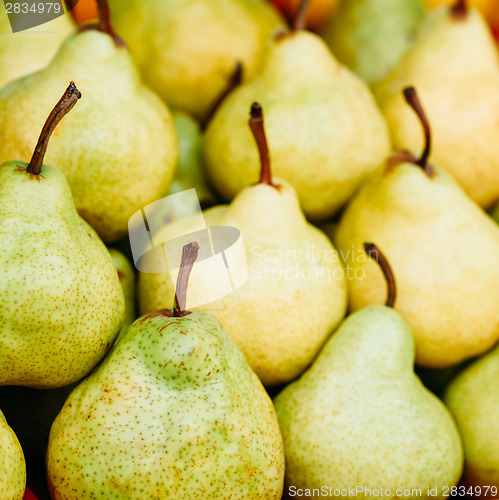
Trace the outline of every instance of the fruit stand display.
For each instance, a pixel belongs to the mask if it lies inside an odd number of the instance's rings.
[[[490,0],[69,0],[62,2],[0,1],[0,500],[225,500],[313,498],[499,498],[499,51],[499,2]]]

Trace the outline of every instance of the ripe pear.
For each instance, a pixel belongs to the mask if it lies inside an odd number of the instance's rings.
[[[499,427],[497,417],[499,410],[499,348],[497,347],[490,352],[467,367],[452,380],[444,396],[444,401],[455,419],[463,441],[465,460],[463,483],[466,487],[473,486],[486,486],[495,487],[495,493],[486,494],[485,489],[479,494],[473,495],[486,498],[497,498],[499,485]]]
[[[51,62],[44,70],[11,83],[0,92],[0,162],[15,158],[28,160],[31,147],[49,110],[48,103],[53,102],[62,87],[70,78],[77,82],[86,99],[61,125],[54,137],[47,158],[47,163],[58,168],[66,175],[79,213],[105,241],[114,241],[127,234],[129,218],[144,206],[163,196],[171,181],[177,158],[177,138],[169,110],[142,82],[128,50],[112,31],[105,7],[105,0],[99,0],[102,19],[100,25],[92,25],[68,37]]]
[[[0,266],[5,272],[0,287],[0,385],[20,385],[43,388],[58,387],[69,384],[85,376],[103,357],[115,339],[124,317],[124,298],[117,274],[108,251],[93,229],[78,215],[65,176],[57,169],[42,164],[50,136],[60,120],[74,106],[81,95],[72,82],[48,117],[30,163],[11,161],[0,166]]]
[[[411,45],[416,31],[423,18],[424,10],[421,0],[349,0],[341,2],[339,7],[332,19],[320,33],[339,61],[343,63],[362,78],[366,83],[371,84],[383,78],[390,69],[398,62]]]
[[[98,369],[75,388],[52,425],[47,452],[47,476],[52,499],[81,500],[92,498],[149,499],[265,499],[280,500],[282,493],[284,474],[284,459],[281,435],[271,400],[241,353],[218,321],[207,313],[185,311],[187,280],[197,254],[197,243],[190,243],[184,249],[174,308],[153,312],[139,318],[118,341]]]
[[[266,52],[262,67],[256,76],[233,91],[222,104],[209,124],[205,134],[204,153],[206,171],[211,183],[224,199],[230,200],[258,176],[259,166],[257,151],[244,119],[246,108],[255,100],[261,103],[266,111],[266,129],[272,148],[273,168],[276,176],[292,184],[296,191],[302,208],[308,219],[316,221],[324,220],[335,214],[376,169],[389,153],[390,144],[387,126],[367,86],[355,75],[337,61],[321,38],[314,34],[300,30],[299,18],[293,31],[281,34],[273,38]]]
[[[359,253],[363,240],[375,240],[383,247],[397,276],[400,294],[396,309],[407,321],[415,337],[416,363],[433,368],[444,368],[486,351],[499,339],[499,235],[499,228],[466,194],[449,173],[427,162],[430,151],[430,129],[413,88],[407,88],[404,93],[422,119],[427,140],[422,156],[418,159],[406,151],[395,153],[385,166],[383,171],[364,186],[344,211],[337,228],[334,241],[349,271],[349,288],[350,310],[355,311],[369,304],[377,303],[384,292],[385,286],[371,263],[359,258]]]
[[[0,413],[0,497],[3,500],[22,500],[26,486],[26,468],[25,461],[22,449],[16,436],[8,424],[1,410]]]
[[[327,338],[344,316],[347,302],[346,278],[338,254],[328,238],[319,230],[307,222],[300,208],[295,191],[290,184],[280,179],[271,177],[269,157],[263,126],[262,107],[254,102],[250,123],[261,153],[261,169],[260,182],[242,190],[230,205],[214,207],[204,212],[207,225],[235,227],[240,230],[245,250],[248,272],[248,280],[232,293],[198,308],[213,314],[227,329],[232,339],[243,352],[250,365],[266,386],[276,385],[293,379],[307,367]],[[141,273],[139,279],[139,302],[142,313],[161,308],[172,301],[175,293],[169,275]],[[209,271],[192,275],[193,294],[215,289],[220,278]],[[172,229],[167,225],[158,236],[158,241],[166,241],[164,235]],[[192,232],[187,221],[183,227],[184,233]]]
[[[120,284],[124,294],[125,304],[125,314],[121,329],[122,332],[128,328],[136,319],[135,304],[135,271],[132,265],[126,256],[119,250],[112,248],[109,251],[114,265],[117,271]]]
[[[406,108],[401,97],[401,90],[408,85],[415,86],[427,108],[434,135],[433,160],[455,177],[471,198],[486,209],[499,198],[499,143],[495,138],[499,133],[499,123],[496,118],[499,113],[499,63],[497,47],[486,23],[477,9],[473,7],[466,8],[464,0],[459,0],[453,7],[436,9],[429,12],[411,49],[387,77],[376,86],[375,92],[383,113],[389,125],[395,147],[420,148],[424,141],[418,122]]]
[[[372,490],[384,489],[384,498],[428,498],[428,487],[437,487],[441,499],[444,486],[453,486],[459,481],[463,460],[460,438],[451,416],[440,400],[424,387],[413,371],[414,353],[414,341],[409,327],[400,314],[390,307],[372,304],[350,315],[328,341],[310,367],[298,380],[291,383],[273,400],[283,437],[286,460],[286,486],[302,489],[321,488],[325,485],[333,490],[354,489],[358,486]],[[386,303],[395,301],[394,280],[388,286],[390,293]],[[374,495],[363,490],[354,495],[359,498],[370,498]],[[410,495],[407,490],[419,489],[422,493]],[[382,255],[377,247],[369,245],[370,250]]]
[[[147,0],[110,0],[111,11],[118,32],[130,46],[145,80],[167,103],[173,109],[188,112],[201,121],[205,120],[214,104],[223,91],[237,61],[242,62],[246,77],[252,76],[260,63],[265,44],[272,31],[285,25],[284,21],[273,7],[263,0]]]
[[[21,77],[43,69],[50,61],[64,40],[74,28],[68,16],[63,15],[47,23],[13,34],[5,8],[5,3],[1,1],[0,6],[0,89],[8,83]]]

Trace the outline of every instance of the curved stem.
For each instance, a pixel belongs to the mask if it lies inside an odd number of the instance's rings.
[[[112,26],[110,12],[108,2],[107,0],[96,0],[99,16],[99,25],[100,30],[112,37],[114,41],[116,46],[125,46],[124,41],[117,35]]]
[[[430,177],[433,175],[433,171],[428,161],[431,149],[431,133],[428,121],[414,87],[406,87],[403,91],[406,102],[413,108],[421,122],[424,131],[425,143],[424,149],[421,156],[416,164],[422,167],[426,174]]]
[[[181,317],[186,315],[186,297],[189,277],[198,255],[199,245],[197,242],[192,242],[183,246],[181,264],[177,279],[173,312],[173,317]]]
[[[459,20],[463,19],[467,16],[468,12],[468,6],[466,0],[457,0],[455,4],[451,6],[450,12],[451,16],[455,19]]]
[[[294,32],[304,30],[306,22],[306,16],[310,0],[301,0],[301,2],[298,11],[294,20],[292,29]]]
[[[264,127],[263,116],[263,111],[261,105],[255,101],[251,106],[249,124],[257,145],[259,151],[261,167],[259,183],[261,184],[265,184],[276,187],[272,182],[269,153]]]
[[[235,65],[234,70],[231,75],[226,87],[217,99],[209,111],[207,116],[202,125],[202,128],[205,129],[208,124],[215,114],[218,109],[225,100],[228,95],[236,88],[242,83],[244,71],[243,63],[241,61],[237,61]]]
[[[395,279],[391,268],[388,261],[384,255],[377,246],[373,243],[364,243],[364,249],[367,254],[377,262],[381,269],[385,277],[387,284],[388,289],[388,293],[386,302],[386,306],[393,308],[396,298],[396,288]]]
[[[76,87],[73,81],[70,83],[62,97],[53,109],[46,121],[42,130],[33,154],[27,168],[27,172],[34,175],[40,175],[41,170],[43,163],[49,140],[55,128],[62,119],[74,106],[81,97],[81,93]]]

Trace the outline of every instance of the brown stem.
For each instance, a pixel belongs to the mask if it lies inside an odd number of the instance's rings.
[[[74,106],[81,97],[81,93],[76,87],[73,81],[70,83],[62,97],[53,109],[46,121],[42,130],[33,154],[27,168],[27,172],[33,175],[40,175],[41,170],[43,163],[49,140],[55,128],[62,119]]]
[[[261,167],[259,183],[261,184],[265,184],[276,187],[272,182],[269,154],[267,142],[264,127],[263,114],[263,110],[260,104],[255,101],[251,106],[249,124],[259,151]]]
[[[386,302],[386,306],[393,308],[396,298],[396,288],[395,279],[391,268],[388,261],[384,255],[377,246],[373,243],[364,243],[364,249],[367,254],[377,262],[381,269],[385,277],[387,284],[388,289],[388,293]]]
[[[199,245],[197,242],[192,242],[183,246],[181,264],[177,279],[173,312],[173,317],[181,317],[186,315],[186,297],[189,277],[198,255]]]
[[[203,130],[204,130],[215,114],[218,109],[225,100],[228,95],[236,88],[242,83],[244,71],[243,63],[241,61],[237,61],[233,71],[226,87],[217,99],[209,111],[207,116],[203,122],[202,126]]]
[[[453,19],[460,20],[465,19],[468,13],[468,8],[467,1],[465,0],[457,0],[455,4],[450,8],[450,14]]]
[[[78,27],[78,33],[81,33],[92,30],[97,30],[103,32],[107,34],[112,38],[114,42],[116,47],[126,47],[126,45],[122,38],[118,36],[111,25],[110,14],[109,6],[107,0],[95,0],[96,2],[99,15],[99,22],[97,23],[84,24]]]
[[[428,121],[414,87],[406,87],[403,91],[406,102],[413,108],[421,122],[424,131],[425,143],[424,149],[420,158],[415,164],[421,166],[428,177],[433,177],[433,170],[431,166],[427,161],[431,150],[431,133]]]
[[[301,0],[301,2],[298,11],[294,20],[292,29],[294,32],[304,30],[306,23],[306,16],[310,0]]]

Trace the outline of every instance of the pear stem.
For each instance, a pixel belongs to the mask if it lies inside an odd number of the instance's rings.
[[[116,46],[125,46],[124,41],[117,35],[112,26],[109,6],[107,0],[96,0],[99,16],[99,25],[100,30],[112,37],[114,41]],[[83,30],[86,29],[84,25]]]
[[[181,317],[186,315],[186,297],[189,277],[198,255],[199,245],[196,241],[191,243],[184,245],[182,252],[181,263],[176,285],[175,298],[173,313],[173,317]]]
[[[423,128],[425,140],[425,146],[420,158],[415,164],[420,165],[428,177],[433,177],[433,170],[428,161],[431,149],[431,133],[428,121],[414,87],[406,87],[403,91],[406,102],[411,106],[419,118]]]
[[[40,175],[49,140],[55,128],[62,119],[74,106],[81,97],[81,92],[76,88],[75,83],[71,81],[64,94],[53,109],[46,121],[42,130],[33,154],[27,168],[27,172],[33,175]]]
[[[237,61],[233,71],[226,87],[223,91],[219,96],[211,108],[206,118],[203,123],[202,127],[204,130],[213,117],[218,109],[225,100],[228,95],[236,88],[242,83],[244,71],[243,63],[241,61]]]
[[[251,106],[249,124],[259,151],[261,167],[259,183],[262,184],[266,184],[270,186],[276,187],[272,182],[269,153],[268,148],[264,126],[263,115],[263,110],[260,104],[255,101]]]
[[[294,32],[304,30],[306,23],[306,16],[309,6],[310,0],[301,0],[301,2],[297,13],[294,19],[292,29]]]
[[[451,7],[450,12],[451,16],[455,19],[459,20],[463,19],[467,16],[468,12],[468,6],[466,0],[457,0],[455,4]]]
[[[391,268],[388,261],[384,255],[377,246],[373,243],[364,243],[364,249],[368,256],[372,258],[377,262],[381,269],[385,277],[387,283],[388,291],[387,299],[385,305],[389,307],[393,308],[395,303],[396,297],[396,288],[395,279]]]

